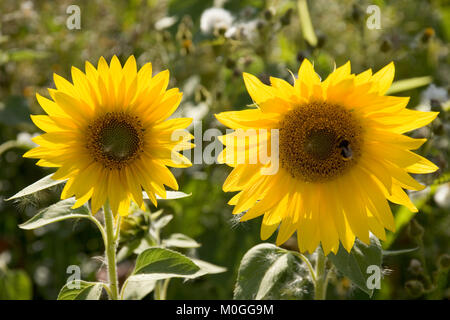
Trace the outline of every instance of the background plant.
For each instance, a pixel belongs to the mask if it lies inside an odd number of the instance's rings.
[[[29,137],[38,130],[30,123],[29,114],[41,112],[34,97],[36,91],[42,94],[52,85],[52,71],[69,78],[69,64],[82,68],[85,59],[95,63],[102,54],[109,60],[115,53],[122,59],[133,53],[140,64],[151,60],[156,72],[170,66],[172,86],[178,86],[184,93],[181,109],[188,116],[203,118],[203,128],[220,127],[213,117],[213,112],[235,110],[251,102],[242,82],[242,71],[249,72],[267,80],[268,74],[290,80],[289,70],[296,71],[304,56],[311,60],[322,77],[348,60],[352,60],[352,70],[359,72],[371,67],[376,70],[394,59],[396,66],[396,80],[429,77],[419,88],[414,80],[395,95],[412,96],[409,107],[441,110],[440,117],[432,126],[418,131],[414,137],[433,137],[419,152],[429,158],[441,168],[440,172],[424,178],[431,187],[424,192],[415,194],[415,202],[420,212],[414,216],[405,208],[394,207],[398,229],[383,245],[385,250],[420,248],[400,255],[384,255],[382,266],[386,273],[379,291],[375,291],[373,299],[426,298],[448,297],[448,273],[445,268],[445,253],[449,253],[450,221],[448,213],[449,154],[448,101],[449,68],[450,6],[444,1],[335,1],[317,0],[308,2],[310,17],[317,43],[313,46],[305,38],[301,28],[297,1],[280,0],[276,1],[250,0],[224,2],[223,6],[235,19],[231,26],[221,27],[204,34],[200,20],[203,11],[214,5],[214,1],[78,1],[81,11],[81,30],[68,30],[65,23],[67,18],[66,9],[73,1],[18,1],[6,0],[0,3],[0,137],[1,143],[0,196],[5,199],[51,172],[36,168],[33,161],[20,158],[30,146]],[[189,286],[184,286],[182,279],[172,279],[167,294],[167,298],[232,298],[241,259],[248,250],[259,243],[259,220],[238,224],[231,218],[231,208],[226,203],[231,196],[222,192],[221,185],[229,171],[228,167],[196,165],[182,172],[175,171],[182,190],[192,196],[161,204],[165,212],[173,215],[173,220],[161,231],[164,238],[174,233],[181,232],[201,243],[201,247],[188,249],[203,259],[227,268],[228,272],[192,280]],[[65,221],[26,233],[16,228],[40,210],[58,200],[60,186],[55,186],[18,203],[0,202],[0,250],[9,274],[20,271],[33,286],[13,285],[15,294],[24,291],[23,298],[50,299],[55,298],[67,279],[66,267],[73,264],[81,265],[83,279],[95,282],[104,275],[97,271],[101,263],[90,257],[102,254],[102,244],[97,232],[87,221],[81,220],[75,224]],[[353,298],[368,299],[368,295],[356,287],[342,274],[329,280],[328,298]],[[366,7],[371,4],[380,5],[382,30],[369,30],[366,26]],[[131,272],[129,259],[119,264],[119,275]],[[424,229],[420,239],[417,234],[417,225]],[[284,249],[295,250],[295,241]],[[430,87],[429,80],[437,87]]]

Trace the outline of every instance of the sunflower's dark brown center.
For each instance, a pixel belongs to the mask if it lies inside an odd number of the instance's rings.
[[[344,173],[357,162],[360,157],[363,137],[363,130],[360,122],[355,117],[352,111],[348,110],[341,106],[322,102],[315,102],[301,105],[288,112],[280,123],[279,144],[281,166],[287,170],[292,176],[306,182],[325,182],[333,179]]]
[[[102,116],[98,117],[88,126],[87,133],[87,148],[93,157],[95,161],[100,162],[105,168],[112,169],[121,169],[128,163],[138,157],[143,150],[143,142],[144,130],[138,117],[131,116],[123,112],[108,112]]]

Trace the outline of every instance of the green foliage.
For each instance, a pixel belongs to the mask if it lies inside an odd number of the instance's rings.
[[[337,253],[337,254],[330,253],[328,257],[338,271],[347,277],[360,289],[365,292],[370,296],[372,296],[374,290],[367,287],[367,280],[371,274],[368,271],[368,267],[372,265],[376,266],[381,269],[382,257],[383,255],[380,242],[375,237],[371,237],[371,241],[370,245],[367,245],[358,240],[356,242],[349,254],[341,245]]]
[[[131,278],[129,278],[126,286],[123,290],[123,294],[122,298],[125,300],[139,300],[143,299],[154,290],[157,282],[156,280],[151,278],[145,279],[140,278],[135,281]]]
[[[317,45],[318,41],[311,20],[308,8],[307,1],[305,0],[299,0],[298,3],[299,18],[302,30],[303,35],[305,39],[310,45],[314,47]]]
[[[99,300],[101,296],[103,288],[103,283],[88,282],[79,280],[78,281],[65,285],[61,290],[58,296],[57,300]]]
[[[166,191],[166,198],[162,198],[158,196],[157,195],[157,199],[162,200],[170,200],[184,198],[189,196],[192,194],[188,194],[178,191]],[[144,190],[143,195],[144,199],[149,199],[148,196]]]
[[[42,227],[51,223],[58,222],[67,219],[89,218],[90,214],[87,205],[84,205],[76,209],[70,209],[75,203],[75,198],[68,198],[70,199],[63,200],[46,208],[42,210],[37,214],[29,220],[18,226],[22,229],[30,230]]]
[[[259,300],[266,299],[306,299],[310,297],[312,284],[308,270],[302,261],[299,261],[297,257],[288,251],[280,248],[272,244],[264,243],[251,248],[244,256],[239,267],[239,271],[234,291],[234,299],[255,299]]]
[[[0,300],[28,300],[32,299],[32,283],[30,278],[25,271],[21,270],[8,270],[6,267],[2,268],[0,266]]]
[[[170,235],[171,236],[167,239],[163,239],[163,245],[167,247],[188,248],[197,248],[201,246],[201,244],[200,244],[193,239],[183,234],[177,233]]]
[[[28,186],[14,195],[7,199],[7,201],[12,200],[18,199],[24,197],[32,195],[40,191],[48,189],[54,186],[62,183],[66,181],[64,180],[54,180],[50,177],[54,174],[50,174]]]
[[[420,77],[402,80],[397,81],[392,83],[391,87],[389,89],[386,94],[391,95],[395,93],[396,93],[413,89],[427,85],[431,83],[432,82],[432,78],[428,76],[424,77]]]
[[[175,277],[182,277],[191,275],[195,273],[199,270],[199,267],[188,258],[181,254],[174,251],[162,248],[149,248],[141,253],[137,258],[135,269],[133,272],[133,276],[142,276],[141,279],[152,279],[157,280]]]
[[[55,182],[53,186],[31,190],[9,202],[2,201],[44,176],[50,177],[54,170],[35,167],[35,160],[21,158],[24,150],[30,147],[32,141],[19,142],[19,133],[35,134],[41,132],[30,121],[29,114],[43,114],[35,98],[36,92],[48,97],[47,87],[53,87],[53,72],[70,79],[70,65],[84,69],[84,59],[96,64],[100,55],[108,59],[117,54],[123,63],[130,54],[134,54],[140,66],[151,60],[155,73],[169,67],[171,74],[170,87],[178,86],[184,94],[179,114],[186,117],[188,108],[193,114],[204,106],[203,128],[223,128],[215,120],[213,113],[230,110],[239,110],[252,102],[242,82],[242,72],[250,72],[267,82],[268,74],[293,82],[289,71],[296,72],[302,59],[306,57],[313,62],[322,79],[334,68],[350,60],[355,73],[371,67],[374,72],[393,60],[396,66],[395,85],[398,95],[411,96],[410,109],[430,104],[423,95],[425,87],[420,87],[431,79],[436,86],[448,89],[450,74],[448,55],[450,39],[450,9],[444,1],[333,1],[325,0],[303,1],[268,1],[256,0],[226,1],[223,7],[231,12],[236,23],[255,22],[258,28],[248,29],[251,37],[239,36],[228,38],[220,34],[204,34],[200,29],[200,18],[204,10],[212,6],[214,1],[174,0],[121,2],[109,0],[100,3],[86,0],[77,1],[82,13],[82,30],[68,30],[65,25],[67,2],[34,1],[30,7],[14,0],[0,1],[1,23],[0,52],[0,250],[12,254],[7,274],[22,270],[33,277],[33,299],[53,299],[66,281],[66,266],[73,264],[82,265],[83,277],[92,282],[101,281],[100,262],[89,257],[102,255],[103,243],[96,230],[86,223],[72,219],[27,232],[19,232],[17,226],[59,200],[59,190],[64,181]],[[153,247],[165,247],[178,250],[200,267],[200,262],[190,257],[199,257],[226,267],[228,271],[186,285],[183,278],[172,278],[166,297],[173,299],[231,298],[241,259],[249,249],[259,243],[260,219],[238,224],[231,218],[231,207],[226,204],[231,196],[223,192],[221,186],[230,170],[224,166],[208,165],[195,165],[187,170],[173,170],[182,190],[192,196],[170,201],[158,201],[158,207],[174,217],[163,229],[154,226],[164,211],[135,215],[121,232],[119,248],[122,264],[118,266],[123,281],[128,275],[127,267],[139,253]],[[439,270],[438,257],[449,250],[449,211],[434,200],[434,191],[448,183],[449,154],[447,130],[432,125],[409,135],[416,138],[428,138],[427,144],[417,151],[441,167],[440,172],[420,179],[432,189],[425,197],[411,193],[419,213],[394,205],[396,233],[387,232],[387,241],[383,242],[385,266],[394,272],[383,279],[382,289],[374,294],[375,299],[412,299],[404,285],[411,279],[421,282],[427,293],[430,288],[428,283],[439,283],[439,289],[418,298],[448,299],[448,274]],[[359,290],[352,291],[345,276],[330,280],[329,296],[336,299],[352,298],[366,299],[367,295]],[[381,6],[382,30],[367,30],[365,9],[373,3]],[[123,298],[141,299],[149,295],[157,285],[149,283],[133,290],[130,282]],[[425,230],[421,246],[409,236],[407,227],[413,217]],[[411,258],[420,260],[429,282],[410,273],[409,267]],[[448,122],[448,101],[440,107],[439,119],[445,129]],[[154,25],[164,17],[173,17],[175,22],[166,28],[158,29]],[[416,247],[420,249],[394,255],[390,253]],[[14,286],[11,292],[19,292],[28,285]],[[299,10],[298,3],[307,4],[307,11]],[[267,9],[272,10],[271,20],[264,17]]]
[[[383,257],[384,257],[399,255],[413,252],[419,249],[417,248],[410,248],[412,249],[394,250],[382,250],[382,253]]]
[[[166,239],[161,239],[161,230],[169,224],[173,217],[172,215],[162,215],[162,211],[151,213],[136,210],[134,214],[126,218],[124,223],[130,220],[136,221],[135,216],[147,216],[150,220],[144,219],[140,219],[142,224],[150,223],[149,227],[132,241],[126,241],[118,255],[119,261],[137,253],[137,260],[133,271],[126,281],[122,289],[121,296],[124,299],[130,299],[137,300],[143,298],[156,289],[160,288],[163,283],[165,283],[165,287],[161,297],[158,289],[157,298],[165,298],[169,279],[174,278],[194,279],[209,274],[224,273],[226,269],[198,259],[191,258],[179,252],[164,247],[174,247],[184,249],[188,249],[199,248],[201,245],[193,239],[183,234],[177,233],[172,234]],[[141,226],[134,224],[133,228],[142,229]],[[121,230],[121,233],[126,232],[130,232],[130,230]]]

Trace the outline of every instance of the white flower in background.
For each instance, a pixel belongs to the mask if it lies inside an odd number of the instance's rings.
[[[39,135],[39,134],[36,133],[32,135],[30,133],[26,132],[20,132],[17,136],[16,141],[20,144],[22,144],[26,146],[28,146],[31,148],[39,146],[31,140],[33,138]]]
[[[435,193],[434,195],[434,199],[437,204],[441,207],[450,209],[450,183],[446,183],[438,188]]]
[[[442,102],[446,102],[448,99],[448,93],[446,89],[441,87],[438,87],[433,84],[431,84],[426,90],[422,92],[422,100],[428,101],[435,100],[436,100],[442,103]]]
[[[1,253],[0,254],[0,269],[3,268],[4,268],[10,263],[11,259],[11,253],[9,251],[5,251]]]
[[[253,20],[246,22],[242,22],[233,24],[233,26],[226,31],[225,36],[225,37],[230,38],[236,38],[241,37],[247,39],[247,40],[252,41],[258,36],[257,28],[259,20]]]
[[[208,114],[209,108],[208,104],[204,102],[201,102],[196,105],[190,104],[192,103],[185,104],[184,110],[184,114],[186,118],[187,117],[193,118],[193,124],[195,121],[199,121],[201,120]]]
[[[439,87],[435,86],[437,85],[431,84],[427,89],[422,92],[421,97],[421,102],[417,109],[421,111],[430,111],[431,107],[431,101],[436,101],[442,104],[448,101],[448,93],[446,89],[441,87]]]
[[[176,23],[178,19],[179,18],[175,17],[171,16],[173,17],[165,17],[159,20],[155,23],[155,29],[159,31],[170,27]]]
[[[32,1],[25,1],[21,3],[20,8],[20,9],[25,16],[29,16],[33,14],[34,12],[34,5]]]
[[[214,32],[214,30],[221,29],[228,30],[231,26],[233,22],[233,17],[230,12],[222,8],[209,8],[203,12],[200,21],[200,27],[202,32],[206,34],[210,34]]]

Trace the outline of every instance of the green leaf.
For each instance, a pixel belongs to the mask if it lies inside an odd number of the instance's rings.
[[[190,279],[192,279],[200,277],[207,274],[213,274],[222,273],[226,271],[227,271],[227,269],[223,267],[218,266],[198,259],[191,259],[200,269],[195,273],[191,275],[187,276],[185,276],[185,278]]]
[[[164,216],[163,216],[159,219],[155,221],[152,223],[152,227],[158,230],[160,230],[166,226],[173,218],[173,215],[166,215]]]
[[[306,0],[298,0],[298,6],[299,18],[304,39],[312,46],[314,47],[316,46],[318,42],[311,20],[308,7],[307,2]]]
[[[164,210],[162,209],[159,210],[155,212],[151,213],[150,212],[150,216],[152,221],[155,220],[160,217]]]
[[[419,249],[420,248],[416,247],[414,248],[398,250],[382,250],[382,253],[384,257],[387,256],[394,256],[407,253],[413,252]]]
[[[4,270],[0,269],[0,300],[28,300],[32,299],[32,282],[30,278],[26,272],[22,270],[9,270],[5,268]]]
[[[27,196],[54,186],[65,182],[67,180],[54,180],[50,177],[54,174],[50,174],[28,186],[14,195],[8,199],[5,200],[7,201]]]
[[[136,249],[138,248],[142,241],[142,239],[133,239],[135,240],[128,241],[122,245],[117,254],[116,258],[118,263],[124,260],[133,254]]]
[[[331,252],[328,257],[337,269],[339,271],[348,278],[359,288],[371,297],[374,290],[367,287],[367,279],[371,274],[367,272],[367,268],[371,265],[377,265],[381,270],[382,256],[382,251],[380,243],[378,239],[372,236],[370,245],[367,245],[358,240],[355,241],[355,245],[349,254],[341,245],[336,255]]]
[[[46,225],[63,220],[77,218],[88,218],[90,214],[87,205],[84,205],[76,209],[70,209],[76,203],[74,198],[64,200],[60,201],[42,210],[30,219],[24,223],[18,226],[22,229],[29,230],[39,228]]]
[[[178,277],[184,277],[192,275],[199,271],[200,269],[190,258],[177,252],[163,248],[153,247],[141,252],[137,258],[136,265],[132,275],[132,281],[143,280],[157,280]]]
[[[16,50],[9,52],[9,59],[12,61],[20,62],[26,60],[34,60],[46,58],[49,54],[48,52],[31,50],[32,49],[18,49],[20,50]]]
[[[409,90],[413,89],[430,84],[432,81],[432,77],[428,76],[423,76],[425,77],[419,77],[402,80],[397,81],[393,82],[391,86],[386,93],[386,94],[390,95],[391,94]]]
[[[130,277],[126,286],[123,293],[123,300],[140,300],[142,299],[154,290],[157,280],[149,279],[150,280],[140,279],[133,279],[133,277]]]
[[[192,259],[177,252],[168,249],[153,247],[142,252],[137,259],[135,269],[132,274],[127,280],[127,284],[122,297],[127,300],[138,300],[143,298],[154,290],[157,280],[172,278],[178,278],[193,279],[208,274],[213,274],[225,272],[225,268],[197,259]]]
[[[167,200],[178,199],[188,197],[192,195],[191,193],[189,194],[183,193],[185,192],[175,191],[166,191],[166,198],[162,198],[158,196],[157,195],[157,199],[162,200]]]
[[[193,239],[183,234],[179,233],[176,233],[171,235],[168,239],[163,240],[163,245],[167,247],[190,248],[197,248],[201,246],[200,244]]]
[[[251,248],[244,256],[239,267],[238,276],[234,292],[234,299],[304,299],[309,297],[313,287],[310,277],[309,272],[303,262],[299,261],[293,254],[272,244],[264,243]]]
[[[161,198],[161,197],[157,195],[156,198],[159,200],[167,200],[178,199],[187,197],[191,196],[191,192],[190,195],[180,191],[166,191],[166,198]],[[147,200],[149,199],[148,195],[144,190],[143,192],[143,199]]]
[[[123,296],[123,300],[138,300],[142,299],[154,290],[157,280],[151,275],[132,275],[129,279],[124,291]],[[190,259],[199,267],[198,271],[190,275],[183,275],[182,277],[186,279],[192,279],[200,277],[207,274],[215,274],[225,272],[226,268],[221,267],[201,260],[195,259]]]
[[[66,284],[61,290],[58,296],[57,300],[99,300],[101,296],[103,287],[103,283],[93,282],[88,282],[79,280],[77,284],[79,284],[78,288],[68,288],[71,286],[75,286],[75,283]]]

